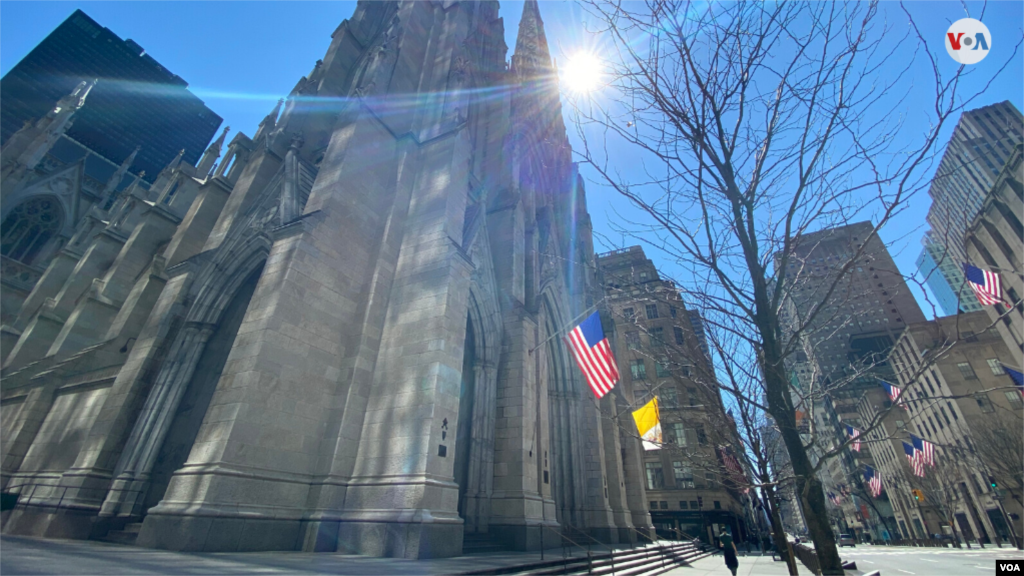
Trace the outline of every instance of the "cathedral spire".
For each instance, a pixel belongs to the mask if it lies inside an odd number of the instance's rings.
[[[196,176],[203,179],[209,175],[216,161],[220,156],[222,151],[226,136],[230,129],[227,125],[222,133],[206,150],[197,167]]]
[[[531,75],[540,71],[551,71],[551,60],[542,20],[537,0],[526,0],[519,26],[515,49],[512,59],[512,70],[521,75]]]
[[[272,131],[276,128],[281,108],[285,100],[283,98],[278,100],[274,108],[261,122],[253,139],[255,141],[260,139],[264,135]]]
[[[116,189],[131,166],[142,146],[137,146],[134,150],[122,163],[112,176],[108,180],[104,189],[100,206],[108,208],[112,205],[116,197]]]

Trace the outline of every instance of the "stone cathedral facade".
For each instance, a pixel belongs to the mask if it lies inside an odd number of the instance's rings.
[[[581,531],[607,542],[635,541],[637,532],[652,530],[641,475],[641,447],[590,393],[560,336],[571,321],[601,299],[583,183],[572,160],[537,2],[527,1],[510,65],[497,1],[360,2],[353,17],[336,28],[328,52],[254,132],[216,140],[195,167],[176,158],[149,188],[132,185],[77,217],[72,234],[3,328],[3,488],[21,495],[17,508],[3,513],[4,533],[92,539],[134,525],[139,546],[195,551],[304,550],[419,558],[459,555],[465,534],[486,534],[519,550],[535,549],[550,530]],[[31,172],[59,127],[41,123],[4,147],[4,195]],[[51,115],[74,115],[73,105]]]

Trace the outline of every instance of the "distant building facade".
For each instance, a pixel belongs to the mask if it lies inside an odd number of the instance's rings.
[[[735,425],[725,412],[707,349],[706,335],[694,331],[703,324],[694,322],[695,312],[687,309],[674,284],[662,279],[639,245],[598,255],[597,262],[607,301],[609,327],[614,326],[616,356],[622,381],[622,391],[605,396],[609,414],[628,414],[657,396],[664,442],[663,448],[642,453],[642,480],[651,519],[660,536],[668,538],[698,538],[713,543],[727,526],[740,543],[752,538],[755,527],[746,526],[748,500],[744,493],[744,471],[736,466],[741,447]],[[629,417],[622,417],[620,429],[623,445],[636,440],[637,431]]]
[[[1024,228],[1021,223],[1024,216],[1024,166],[1022,162],[1022,146],[1017,146],[1008,160],[985,199],[983,205],[967,229],[967,259],[978,267],[999,273],[1005,303],[985,307],[990,319],[994,322],[1006,345],[1014,354],[1014,365],[1020,369],[1024,364],[1024,280]]]
[[[930,242],[943,247],[948,260],[955,266],[943,268],[941,259],[932,254],[946,282],[953,292],[959,292],[962,282],[962,272],[955,271],[967,258],[965,235],[974,217],[982,207],[986,196],[995,184],[1003,167],[1011,157],[1015,147],[1024,143],[1024,117],[1008,100],[963,113],[956,127],[933,178],[929,191],[932,203],[926,218],[931,228],[929,235]],[[965,296],[961,296],[962,301],[968,300]]]
[[[898,268],[870,222],[860,222],[803,235],[796,239],[787,266],[788,290],[782,318],[784,334],[793,334],[793,326],[800,325],[816,306],[825,303],[802,337],[802,349],[787,360],[795,397],[804,397],[812,390],[820,391],[803,407],[796,398],[797,410],[813,414],[813,425],[817,427],[819,444],[810,449],[812,460],[846,440],[845,425],[863,429],[863,422],[856,406],[866,392],[879,387],[878,378],[889,379],[894,377],[887,360],[890,350],[908,323],[924,321],[924,316]],[[820,477],[824,485],[834,492],[844,486],[852,496],[845,499],[839,524],[844,525],[856,536],[868,535],[874,539],[882,539],[882,517],[892,513],[883,509],[878,514],[858,501],[865,492],[852,489],[865,466],[873,466],[872,455],[868,451],[853,452],[848,449],[822,470]],[[851,261],[847,274],[837,281],[837,269]],[[837,287],[826,300],[825,293],[833,284]]]
[[[195,165],[223,120],[188,90],[188,83],[161,65],[133,40],[123,40],[80,10],[75,11],[0,79],[0,143],[4,143],[27,122],[33,122],[47,113],[54,102],[70,92],[80,80],[99,80],[90,93],[88,105],[75,115],[74,125],[67,129],[65,136],[118,165],[137,148],[141,147],[133,163],[134,171],[146,171],[151,184],[161,170],[184,148],[183,161]]]
[[[963,263],[948,255],[946,248],[943,244],[933,240],[929,231],[922,239],[922,250],[916,262],[918,277],[925,281],[937,301],[941,315],[954,315],[960,312],[974,312],[982,309],[973,291],[966,283],[963,268]]]
[[[940,526],[924,519],[938,516],[933,510],[942,500],[936,501],[936,492],[947,492],[947,507],[962,538],[989,543],[999,540],[1012,543],[1010,523],[1017,537],[1023,534],[1021,501],[1024,496],[1024,404],[1022,396],[1002,366],[1015,362],[1017,354],[1006,346],[986,313],[974,312],[910,325],[894,348],[892,356],[908,410],[895,410],[892,416],[895,436],[908,442],[910,433],[936,444],[937,469],[927,469],[925,479],[920,480],[904,468],[899,488],[905,515],[922,518],[926,525],[925,535],[939,533]],[[879,457],[886,462],[907,461],[900,443],[871,446],[886,452]],[[916,502],[910,492],[913,487],[924,490],[925,502]],[[888,399],[878,397],[872,405],[876,411],[889,405]],[[996,488],[990,487],[990,479],[996,480]]]

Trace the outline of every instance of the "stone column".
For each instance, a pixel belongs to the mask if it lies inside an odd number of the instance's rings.
[[[601,410],[605,417],[601,419],[608,495],[608,500],[618,535],[618,543],[636,542],[637,538],[633,530],[633,525],[626,498],[626,492],[623,453],[618,426],[618,421],[612,418],[623,410],[615,394],[607,394],[601,401]]]
[[[537,344],[537,324],[520,306],[504,314],[505,343],[499,364],[495,434],[494,490],[491,501],[490,533],[519,550],[535,550],[541,546],[541,530],[545,527],[556,529],[554,502],[551,498],[550,467],[544,464],[545,455],[550,459],[548,436],[547,389],[540,390],[536,360],[527,353]],[[546,530],[545,538],[557,538],[552,530]],[[548,472],[548,482],[542,477],[546,467]]]

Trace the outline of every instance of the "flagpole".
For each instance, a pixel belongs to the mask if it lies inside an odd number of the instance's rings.
[[[560,335],[566,326],[571,326],[573,325],[585,316],[591,313],[607,299],[606,296],[588,308],[582,313],[558,329],[550,336],[532,348],[528,350],[528,355],[532,355],[532,352],[536,350],[554,338]]]

